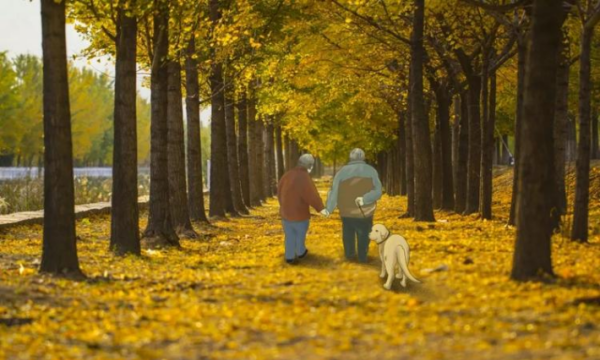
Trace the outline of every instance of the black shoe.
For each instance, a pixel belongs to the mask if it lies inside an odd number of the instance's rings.
[[[294,259],[285,259],[286,263],[287,263],[291,265],[296,263],[296,260]]]
[[[305,249],[305,252],[301,255],[298,256],[298,258],[301,258],[299,259],[303,258],[307,255],[308,251],[308,249]]]

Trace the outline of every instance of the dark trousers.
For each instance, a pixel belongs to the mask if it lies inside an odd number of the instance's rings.
[[[342,223],[343,241],[345,256],[348,260],[353,260],[355,257],[358,249],[358,260],[361,262],[366,262],[367,260],[368,249],[370,241],[369,238],[369,233],[372,227],[373,221],[373,217],[363,218],[356,218],[342,217]]]

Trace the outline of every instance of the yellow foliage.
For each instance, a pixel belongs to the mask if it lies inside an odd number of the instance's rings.
[[[557,236],[552,247],[555,270],[561,277],[555,284],[517,283],[509,280],[515,229],[504,227],[504,218],[510,198],[510,172],[496,178],[495,209],[499,219],[485,222],[444,212],[436,212],[437,223],[428,224],[397,219],[405,208],[405,198],[383,196],[376,214],[376,222],[385,223],[393,232],[405,235],[411,247],[411,271],[424,282],[404,290],[397,285],[392,292],[383,290],[375,248],[371,246],[368,265],[344,261],[341,240],[341,224],[337,214],[328,219],[313,216],[307,242],[309,256],[293,267],[283,262],[283,237],[275,199],[253,212],[250,217],[213,223],[214,227],[198,228],[205,238],[198,241],[183,241],[183,250],[145,251],[141,258],[116,258],[108,251],[109,219],[104,216],[78,222],[80,262],[90,281],[74,282],[35,274],[41,249],[41,227],[33,226],[14,228],[0,236],[0,319],[31,318],[32,323],[9,327],[0,324],[0,358],[17,359],[216,359],[525,359],[600,359],[600,307],[581,300],[600,296],[598,265],[600,239],[596,230],[589,245],[574,244]],[[594,199],[591,226],[598,226],[598,198]],[[319,182],[320,193],[325,198],[328,182]]]

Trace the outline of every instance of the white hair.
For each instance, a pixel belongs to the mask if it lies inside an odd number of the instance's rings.
[[[354,148],[350,153],[350,155],[349,157],[350,161],[364,161],[365,159],[365,153],[362,149],[358,148]]]
[[[298,162],[298,166],[301,166],[307,169],[311,169],[313,166],[315,162],[315,161],[314,157],[310,154],[304,154],[299,158]]]

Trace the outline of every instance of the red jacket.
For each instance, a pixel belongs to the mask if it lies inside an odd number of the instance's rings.
[[[319,212],[324,209],[323,202],[306,168],[298,166],[285,173],[278,184],[278,198],[280,206],[280,214],[283,219],[290,221],[302,221],[310,219],[309,205]]]

